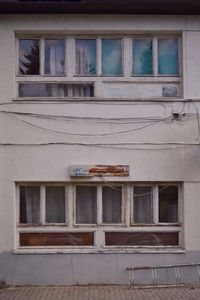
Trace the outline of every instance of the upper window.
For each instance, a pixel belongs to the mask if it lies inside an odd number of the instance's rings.
[[[22,98],[62,98],[79,97],[112,98],[154,98],[169,97],[176,98],[181,96],[180,38],[175,36],[148,36],[123,36],[108,35],[96,37],[91,35],[67,36],[62,35],[55,37],[22,37],[18,39],[18,62],[17,71],[18,97]],[[141,77],[146,77],[142,83]]]

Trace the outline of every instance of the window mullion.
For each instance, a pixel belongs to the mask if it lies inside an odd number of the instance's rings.
[[[159,192],[158,187],[157,185],[153,187],[153,222],[154,224],[158,224],[159,222]]]
[[[67,207],[67,212],[66,216],[68,225],[69,227],[73,227],[73,225],[75,222],[75,214],[74,212],[76,211],[74,207],[75,207],[75,201],[76,203],[75,194],[75,188],[73,188],[72,184],[69,184],[66,189],[67,189],[66,193]],[[73,219],[74,216],[74,221]]]
[[[156,76],[158,75],[158,40],[157,38],[153,38],[153,75]]]
[[[76,74],[76,64],[75,60],[76,54],[76,47],[75,38],[70,36],[66,39],[65,44],[65,71],[68,78],[73,78],[74,74]]]
[[[132,188],[131,184],[125,184],[123,188],[122,201],[122,221],[126,223],[125,224],[128,228],[130,225],[130,220],[132,223],[133,218],[132,213],[132,203],[133,199]]]
[[[101,67],[102,61],[102,49],[101,38],[98,37],[96,41],[96,55],[97,71],[97,76],[100,76],[102,73],[102,65]]]
[[[66,77],[68,74],[68,66],[67,62],[68,48],[67,50],[68,46],[67,38],[64,39],[65,47],[64,62],[64,73]]]
[[[127,80],[128,79],[130,78],[130,74],[132,74],[132,41],[130,37],[126,37],[122,38],[122,44],[123,62],[123,70],[124,76]]]
[[[42,77],[45,73],[45,42],[44,38],[41,38],[40,41],[40,75],[42,75]]]
[[[19,224],[20,222],[20,186],[17,185],[16,188],[16,223]]]
[[[41,224],[45,224],[46,214],[46,189],[44,185],[43,184],[40,188],[40,220]]]
[[[16,71],[16,76],[19,75],[19,56],[20,58],[19,51],[19,40],[17,37],[16,42],[16,57],[17,55],[16,60],[16,65],[15,63]]]
[[[102,195],[102,186],[97,186],[97,223],[98,225],[102,224],[102,212],[103,214],[102,205],[102,200],[103,202]]]

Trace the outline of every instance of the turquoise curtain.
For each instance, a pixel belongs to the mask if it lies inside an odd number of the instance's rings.
[[[163,75],[179,75],[179,71],[178,54],[178,42],[177,38],[162,38],[158,40],[158,74]]]
[[[132,54],[133,60],[133,74],[136,75],[152,75],[153,73],[153,67],[152,48],[152,40],[148,39],[134,39],[133,42],[133,56]]]
[[[105,75],[122,75],[122,57],[121,40],[119,39],[103,39],[102,42],[102,74]]]

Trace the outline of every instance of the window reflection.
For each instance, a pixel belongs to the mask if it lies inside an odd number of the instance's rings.
[[[178,58],[178,40],[175,38],[161,38],[163,39],[158,39],[158,74],[163,75],[179,75]]]
[[[39,55],[39,40],[33,39],[20,39],[19,42],[19,74],[34,75],[39,75],[39,69],[40,65],[39,60],[40,62]]]
[[[152,75],[153,73],[153,67],[152,48],[152,40],[150,39],[134,39],[133,42],[133,74],[136,75]]]
[[[105,75],[122,75],[122,57],[121,40],[119,39],[102,39],[102,73]]]

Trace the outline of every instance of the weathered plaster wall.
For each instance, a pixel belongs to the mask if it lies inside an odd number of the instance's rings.
[[[0,111],[10,111],[52,114],[81,117],[105,117],[109,118],[118,117],[124,118],[147,117],[168,118],[174,112],[190,114],[188,118],[183,117],[182,121],[161,122],[140,130],[137,124],[105,124],[89,123],[83,120],[76,122],[63,122],[56,120],[44,120],[36,118],[0,113],[0,143],[5,145],[0,145],[0,231],[1,235],[0,244],[0,263],[3,270],[2,279],[15,284],[37,284],[106,283],[127,283],[126,267],[131,264],[159,264],[198,261],[200,250],[200,238],[199,234],[200,224],[199,212],[200,172],[199,124],[197,119],[200,106],[198,101],[200,97],[199,88],[200,66],[199,58],[200,36],[200,17],[126,16],[50,16],[12,16],[6,15],[1,17],[0,24]],[[70,180],[68,173],[69,164],[128,164],[131,168],[130,181],[178,181],[183,182],[184,208],[184,239],[186,254],[71,254],[27,255],[12,255],[15,243],[15,222],[16,212],[15,181],[66,181]],[[19,104],[11,102],[15,95],[15,32],[23,32],[27,30],[34,32],[96,32],[123,32],[127,33],[142,32],[175,32],[183,33],[183,67],[184,99],[196,99],[196,103],[168,102],[126,102],[117,104],[113,102],[105,103],[40,103]],[[136,143],[128,149],[118,149],[94,146],[80,146],[80,143],[91,144],[113,143],[117,145],[124,142]],[[169,143],[180,143],[188,145],[166,145]],[[128,129],[127,134],[114,134]],[[82,136],[70,135],[66,133],[78,133]],[[65,145],[61,143],[77,143],[75,145]],[[99,136],[106,132],[109,136]],[[48,130],[59,131],[63,133],[52,132]],[[83,136],[88,133],[95,136]],[[60,143],[59,145],[50,145],[52,143]],[[39,145],[45,143],[51,143],[48,145]]]

